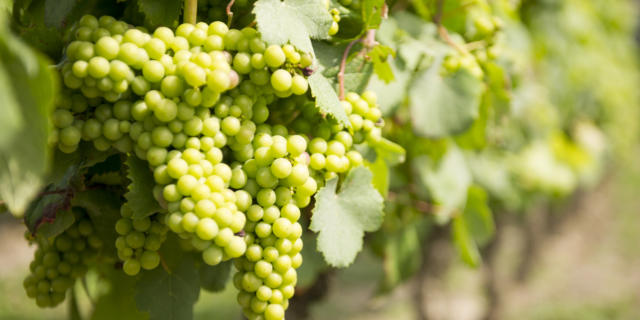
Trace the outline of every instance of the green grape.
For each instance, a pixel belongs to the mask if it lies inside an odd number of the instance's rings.
[[[267,47],[264,53],[264,58],[267,65],[272,68],[277,68],[283,65],[286,59],[285,54],[281,47],[274,45],[270,45],[272,46]]]
[[[272,86],[275,90],[285,92],[291,89],[293,82],[291,74],[285,70],[281,69],[278,69],[271,75],[270,82]]]

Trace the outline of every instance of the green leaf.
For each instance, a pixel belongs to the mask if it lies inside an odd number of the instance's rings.
[[[338,85],[337,76],[340,70],[341,60],[348,44],[336,45],[332,45],[326,42],[318,41],[314,41],[313,44],[316,55],[316,60],[318,63],[318,69],[314,72],[321,72],[331,83],[332,87],[338,90]],[[368,63],[365,56],[357,54],[361,46],[355,45],[351,50],[351,54],[346,63],[344,73],[344,84],[345,92],[362,92],[367,85],[373,73],[372,63]]]
[[[31,203],[25,214],[24,220],[28,230],[32,233],[40,232],[40,227],[46,223],[50,224],[55,222],[58,218],[58,214],[66,210],[70,209],[71,204],[71,200],[74,195],[74,186],[79,178],[79,169],[77,165],[71,165],[65,171],[61,179],[55,183],[50,185],[45,189],[45,193]]]
[[[331,179],[315,196],[316,201],[311,222],[310,229],[318,234],[318,249],[323,255],[328,264],[335,267],[346,267],[354,261],[357,254],[362,248],[364,232],[371,232],[376,230],[380,227],[383,220],[383,198],[371,185],[372,175],[370,171],[364,167],[357,167],[349,172],[339,191],[337,190],[338,178]]]
[[[20,128],[24,126],[24,120],[22,117],[19,106],[16,100],[15,95],[11,89],[11,81],[10,76],[1,63],[0,65],[0,89],[2,93],[0,96],[0,105],[4,106],[0,110],[0,127],[3,133],[0,137],[0,147],[4,148],[5,147],[12,142]]]
[[[149,318],[148,314],[141,312],[136,308],[135,301],[135,278],[126,275],[119,270],[112,270],[108,273],[109,287],[107,293],[99,297],[95,304],[91,320],[110,320],[114,319],[123,320],[144,320]]]
[[[377,45],[368,54],[371,59],[373,66],[374,73],[382,80],[386,83],[388,83],[394,80],[394,75],[389,60],[390,57],[395,57],[395,53],[393,49],[387,46],[381,45]]]
[[[387,197],[389,186],[389,167],[387,163],[383,158],[378,156],[373,162],[365,161],[366,166],[372,173],[372,183],[374,187],[383,197]]]
[[[375,151],[375,160],[371,160],[367,159],[365,163],[367,167],[371,170],[373,177],[372,182],[377,191],[381,193],[383,197],[386,197],[388,192],[390,175],[389,168],[390,166],[394,166],[405,161],[406,151],[401,146],[390,141],[385,138],[383,138],[372,146]]]
[[[70,209],[70,193],[66,194],[50,194],[42,196],[31,204],[29,208],[25,212],[25,223],[28,229],[32,233],[36,233],[40,227],[46,224],[54,223],[57,218],[57,213]],[[54,187],[52,187],[45,190],[54,190]]]
[[[384,251],[383,264],[385,272],[382,284],[380,289],[384,292],[393,288],[402,282],[410,278],[419,268],[422,262],[421,245],[421,240],[426,234],[425,230],[429,230],[430,226],[427,217],[422,216],[418,219],[410,222],[406,224],[399,230],[390,234],[384,234]]]
[[[91,166],[87,170],[87,175],[97,175],[109,173],[116,173],[122,171],[123,158],[123,154],[114,154],[108,157],[103,161],[101,161]]]
[[[479,108],[479,113],[478,117],[468,129],[454,138],[457,145],[464,149],[474,149],[479,150],[484,148],[487,144],[487,129],[489,118],[489,114],[490,102],[486,99],[482,99],[483,101]],[[486,94],[484,98],[489,97]]]
[[[52,27],[45,26],[45,18],[46,11],[45,9],[45,0],[30,1],[16,1],[14,5],[13,14],[14,22],[12,26],[21,39],[31,46],[55,60],[58,60],[61,55],[64,46],[63,33],[59,29]]]
[[[308,80],[312,95],[316,98],[316,105],[322,112],[333,116],[338,122],[348,127],[350,124],[346,113],[334,89],[327,78],[325,78],[320,72],[316,72],[308,78]]]
[[[409,90],[411,119],[415,133],[422,136],[434,138],[447,136],[461,132],[467,129],[478,116],[478,110],[483,89],[483,83],[462,68],[452,75],[444,78],[440,74],[440,63],[436,62],[428,70],[419,72]]]
[[[326,39],[333,20],[331,16],[324,5],[324,1],[320,0],[259,0],[255,2],[253,12],[256,16],[257,26],[258,30],[261,34],[263,40],[270,44],[276,44],[281,45],[290,43],[304,52],[313,53],[313,49],[311,39]]]
[[[216,292],[224,290],[229,279],[231,274],[231,268],[232,264],[230,260],[219,264],[215,266],[210,266],[206,264],[201,264],[199,268],[200,286],[205,290],[212,292]]]
[[[382,21],[382,8],[386,0],[364,0],[361,2],[362,12],[362,16],[365,23],[365,29],[377,29]]]
[[[411,0],[414,9],[423,19],[428,20],[432,20],[431,17],[431,11],[424,0]]]
[[[128,201],[129,205],[133,211],[133,218],[136,219],[144,218],[162,210],[160,206],[153,196],[153,189],[155,185],[155,181],[147,163],[131,154],[126,161],[126,164],[128,168],[127,176],[130,181],[128,191],[125,195],[125,197]]]
[[[372,77],[368,85],[367,89],[385,94],[378,94],[378,103],[383,114],[384,115],[391,115],[403,102],[407,94],[407,87],[413,73],[412,71],[407,69],[404,63],[401,59],[397,58],[388,64],[390,65],[391,71],[394,75],[395,81],[387,83],[378,77]]]
[[[160,252],[167,269],[160,267],[153,270],[144,272],[136,285],[135,301],[139,310],[149,312],[151,320],[184,320],[193,318],[193,306],[199,297],[200,287],[198,270],[195,265],[193,256],[181,249],[175,238],[169,238]]]
[[[467,223],[462,215],[453,218],[452,225],[452,238],[460,256],[465,263],[472,267],[476,267],[479,265],[481,258],[476,244],[473,240],[468,228]]]
[[[395,165],[401,163],[405,161],[406,151],[402,146],[391,141],[385,138],[381,138],[380,140],[376,142],[372,145],[376,152],[378,156],[383,158],[390,165]]]
[[[6,203],[10,211],[17,216],[22,216],[32,199],[42,186],[47,169],[49,157],[49,152],[47,142],[50,128],[48,118],[53,106],[55,86],[53,73],[46,60],[34,52],[23,43],[9,33],[4,25],[0,25],[0,61],[0,97],[1,109],[6,110],[3,115],[8,115],[10,119],[17,122],[6,126],[0,126],[0,135],[4,140],[0,145],[0,196]],[[4,118],[0,124],[5,124]]]
[[[463,215],[470,233],[477,244],[481,246],[487,244],[494,234],[495,230],[495,226],[492,213],[490,208],[488,205],[488,195],[482,188],[473,185],[468,188],[467,200]]]
[[[38,227],[37,234],[43,237],[48,238],[52,238],[57,236],[73,225],[75,221],[74,213],[70,210],[62,210],[57,213],[54,220],[50,223],[43,223]]]
[[[172,27],[177,24],[182,10],[182,5],[184,1],[178,0],[138,0],[138,5],[139,11],[145,15],[145,23],[151,27],[154,28],[161,26],[165,26]]]
[[[66,173],[69,167],[76,167],[78,170],[93,166],[99,163],[106,161],[109,157],[113,155],[115,151],[113,149],[106,152],[101,152],[95,149],[91,143],[81,143],[77,150],[70,154],[64,153],[56,149],[53,155],[52,163],[46,181],[48,183],[56,183],[62,179]]]
[[[447,222],[454,212],[463,209],[467,199],[467,191],[472,181],[472,176],[462,153],[456,146],[450,146],[438,165],[436,166],[425,156],[420,157],[415,159],[414,163],[416,164],[419,175],[422,181],[428,189],[432,197],[439,206],[436,213],[436,217],[440,223]]]
[[[45,26],[58,28],[62,26],[65,20],[76,4],[78,2],[75,0],[45,0],[45,7],[44,22]]]
[[[116,222],[120,217],[120,211],[121,199],[119,195],[110,191],[98,189],[92,189],[77,193],[72,200],[72,206],[85,209],[92,221],[96,231],[100,238],[105,244],[105,248],[115,254],[115,241],[118,236],[114,227]]]

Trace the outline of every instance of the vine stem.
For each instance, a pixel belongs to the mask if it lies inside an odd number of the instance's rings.
[[[337,74],[339,85],[339,98],[341,101],[345,99],[344,81],[344,77],[346,66],[346,61],[349,55],[349,53],[352,48],[356,43],[361,41],[361,39],[356,39],[349,43],[346,48],[343,54],[340,65],[340,69],[338,75]]]
[[[433,22],[437,25],[437,30],[440,37],[449,45],[458,51],[463,54],[467,54],[469,52],[465,48],[461,47],[453,41],[450,37],[447,29],[442,25],[443,9],[444,0],[438,0],[437,4],[437,9],[436,13],[433,18]]]
[[[234,13],[231,10],[232,7],[235,2],[235,0],[230,0],[226,8],[226,13],[228,17],[228,24],[226,24],[230,27],[231,26]]]
[[[196,24],[197,20],[197,0],[185,0],[184,5],[184,12],[183,21],[186,23],[192,24]]]
[[[366,34],[362,37],[358,39],[354,40],[348,44],[344,52],[341,60],[339,72],[337,76],[339,84],[339,98],[341,101],[345,99],[344,81],[344,77],[346,66],[346,61],[349,55],[349,53],[355,43],[359,42],[363,42],[363,51],[366,53],[374,47],[377,43],[375,39],[375,29],[370,29],[372,30],[367,30]],[[389,9],[385,1],[382,7],[380,13],[383,19],[387,19]]]

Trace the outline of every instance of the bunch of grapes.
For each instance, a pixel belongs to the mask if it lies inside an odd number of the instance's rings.
[[[94,263],[99,251],[103,245],[102,240],[94,234],[94,227],[88,216],[80,210],[73,209],[73,214],[75,218],[74,224],[58,236],[49,239],[41,237],[34,239],[28,233],[27,238],[37,243],[38,247],[35,253],[34,258],[30,265],[30,273],[23,282],[25,290],[28,296],[36,301],[37,305],[41,307],[55,307],[64,301],[68,289],[72,287],[76,279],[84,275],[90,266]]]
[[[121,214],[122,218],[116,222],[115,229],[119,236],[116,240],[116,246],[118,258],[123,262],[123,271],[129,275],[135,275],[139,273],[141,269],[148,270],[156,269],[160,262],[160,258],[158,251],[166,239],[168,229],[163,221],[165,216],[161,213],[156,213],[147,217],[136,219],[133,218],[133,211],[126,202],[121,208]]]
[[[234,283],[240,290],[239,301],[249,319],[282,319],[297,282],[296,270],[302,263],[302,227],[298,221],[303,208],[309,205],[312,197],[327,180],[347,173],[352,168],[363,164],[363,158],[353,147],[361,143],[376,144],[380,139],[381,115],[373,92],[349,93],[342,104],[350,120],[347,127],[331,117],[320,113],[309,93],[307,78],[314,58],[290,45],[267,45],[254,28],[229,29],[223,22],[182,24],[174,32],[163,26],[150,33],[109,17],[84,16],[75,28],[75,38],[67,48],[67,59],[61,68],[67,92],[58,104],[52,121],[58,132],[50,142],[64,152],[74,152],[82,142],[102,151],[113,149],[147,161],[156,184],[152,193],[165,210],[148,217],[133,220],[133,211],[126,202],[121,209],[121,218],[116,224],[118,257],[123,263],[123,271],[131,276],[157,267],[160,261],[158,252],[169,230],[202,255],[204,262],[212,266],[233,258],[238,271]]]

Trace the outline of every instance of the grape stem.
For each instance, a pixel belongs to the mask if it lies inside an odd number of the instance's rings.
[[[337,76],[339,84],[339,98],[341,101],[345,99],[344,80],[344,76],[346,67],[346,63],[349,53],[353,46],[358,42],[363,42],[363,51],[365,54],[377,44],[375,37],[376,29],[371,29],[366,32],[361,38],[354,40],[348,44],[344,52],[341,60],[339,72]],[[385,2],[381,9],[381,15],[383,19],[387,19],[389,9]]]
[[[171,270],[162,256],[163,255],[159,255],[160,259],[160,263],[163,269],[169,274],[173,273],[171,271]]]
[[[226,8],[226,13],[228,17],[228,21],[227,25],[230,27],[231,27],[233,16],[234,15],[232,11],[231,10],[232,7],[235,2],[235,0],[230,0]]]
[[[183,19],[184,23],[195,24],[196,24],[197,20],[197,0],[185,0],[184,5],[184,10]]]
[[[366,32],[361,38],[354,40],[348,44],[344,52],[341,60],[339,72],[337,76],[339,84],[339,100],[345,100],[344,83],[344,77],[346,66],[346,62],[350,51],[355,44],[361,41],[363,45],[363,49],[360,54],[366,54],[370,49],[374,47],[377,43],[375,39],[375,29],[371,29]]]
[[[361,41],[363,39],[356,39],[349,43],[346,48],[343,54],[340,65],[340,69],[338,75],[337,74],[339,85],[339,98],[341,101],[345,99],[344,84],[344,75],[346,67],[346,61],[349,55],[349,53],[354,44]]]

